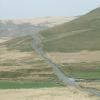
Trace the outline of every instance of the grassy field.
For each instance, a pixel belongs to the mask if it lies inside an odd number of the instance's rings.
[[[27,89],[32,88],[30,89],[35,88],[49,88],[58,87],[62,87],[63,85],[62,84],[50,81],[36,81],[38,82],[34,81],[0,81],[0,89]]]
[[[100,80],[100,62],[91,63],[87,63],[83,62],[85,63],[75,63],[65,64],[67,63],[62,64],[61,70],[62,69],[63,70],[65,74],[75,78],[84,79],[93,80],[97,80],[95,79]]]
[[[51,67],[47,64],[41,59],[39,57],[34,51],[30,52],[25,50],[26,51],[21,51],[15,48],[13,49],[9,49],[7,45],[3,44],[0,49],[0,89],[11,89],[15,88],[13,89],[24,88],[40,88],[51,87],[55,87],[62,86],[55,75],[54,74]],[[21,48],[20,44],[17,45]],[[7,41],[6,44],[8,43]],[[11,39],[10,41],[12,41]]]

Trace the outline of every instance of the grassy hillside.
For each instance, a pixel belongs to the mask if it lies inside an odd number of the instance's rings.
[[[47,65],[46,63],[37,56],[33,56],[36,55],[33,50],[32,47],[32,37],[30,36],[25,36],[23,37],[18,37],[10,40],[6,42],[0,44],[1,48],[0,49],[0,69],[1,67],[0,74],[0,88],[19,88],[24,87],[22,88],[40,87],[44,87],[59,86],[60,83],[57,79],[52,70],[52,67]],[[82,50],[89,50],[91,51],[100,50],[100,8],[98,8],[79,18],[67,23],[42,31],[40,33],[43,37],[43,43],[44,49],[48,52],[75,52],[73,53],[78,52]],[[61,70],[67,75],[71,77],[79,78],[84,79],[91,79],[95,80],[96,79],[100,79],[100,61],[94,62],[88,62],[82,61],[84,62],[74,63],[69,63],[71,64],[65,63],[60,63],[61,65]],[[31,52],[31,57],[27,57],[29,56],[25,54],[27,53],[30,54]],[[26,55],[27,56],[22,56],[22,55]],[[31,84],[34,83],[34,85]],[[59,83],[59,84],[57,84],[55,83]],[[15,60],[14,58],[15,55]],[[23,86],[21,85],[24,84]]]
[[[100,50],[100,8],[98,8],[94,10],[85,15],[81,16],[78,18],[70,22],[51,28],[48,29],[40,32],[44,38],[43,37],[43,42],[44,50],[48,52],[66,52],[64,53],[70,52],[74,52],[72,53],[83,51],[85,50],[92,51]],[[88,63],[84,61],[83,63],[73,63],[67,64],[69,63],[64,64],[60,64],[62,65],[61,69],[66,73],[64,74],[71,76],[71,77],[87,79],[100,79],[100,61],[96,62],[90,62]]]
[[[8,50],[18,50],[24,52],[29,52],[33,51],[32,46],[32,36],[29,35],[25,36],[14,38],[6,42],[0,44],[2,45],[6,45]]]
[[[57,26],[53,28],[48,29],[41,32],[40,33],[44,38],[43,42],[44,46],[44,49],[50,52],[51,51],[69,52],[71,52],[85,50],[100,50],[100,44],[99,46],[100,40],[100,8],[98,8],[94,10],[89,13],[74,20],[70,22],[66,23],[62,25]]]
[[[43,39],[44,49],[47,51],[52,52],[50,51],[54,52],[58,51],[63,52],[75,52],[83,50],[89,50],[93,51],[96,50],[100,50],[100,44],[99,46],[100,40],[100,12],[100,8],[97,8],[89,13],[74,20],[70,22],[64,23],[66,24],[61,25],[51,28],[48,29],[40,32],[44,38]],[[8,43],[7,42],[7,46],[11,49],[13,48],[18,49],[22,51],[32,51],[31,45],[32,41],[32,40],[31,36],[27,37],[28,36],[14,39]],[[20,43],[19,41],[20,39]]]

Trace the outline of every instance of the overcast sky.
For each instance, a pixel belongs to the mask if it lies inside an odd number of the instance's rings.
[[[100,7],[100,0],[0,0],[0,18],[30,18],[34,17],[51,16],[75,16],[80,15],[86,13],[91,10],[97,7]]]

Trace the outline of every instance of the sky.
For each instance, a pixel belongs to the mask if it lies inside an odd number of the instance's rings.
[[[76,16],[84,14],[98,7],[100,7],[100,0],[0,0],[0,18],[28,18],[37,17],[54,16]]]

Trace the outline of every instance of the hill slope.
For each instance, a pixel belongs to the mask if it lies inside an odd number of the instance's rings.
[[[43,41],[44,47],[45,50],[49,51],[53,51],[57,52],[55,51],[66,52],[71,52],[85,50],[100,50],[100,44],[99,46],[100,40],[100,8],[98,8],[85,15],[70,22],[48,29],[41,32],[39,33],[44,37]]]
[[[48,29],[40,32],[43,38],[44,49],[48,51],[53,51],[70,52],[85,50],[100,50],[100,45],[99,47],[100,39],[100,8],[98,8],[85,15],[70,22],[64,23],[66,24],[61,25],[51,28]],[[13,39],[5,44],[8,46],[10,47],[8,48],[13,48],[22,50],[23,49],[30,48],[27,50],[32,51],[31,45],[32,43],[32,37],[30,36],[24,36],[26,37],[22,37],[14,39]],[[17,46],[18,45],[20,46]]]
[[[78,52],[82,50],[89,50],[93,51],[100,50],[100,30],[99,26],[100,22],[100,8],[98,8],[85,15],[68,23],[51,28],[47,30],[45,30],[39,33],[43,36],[43,46],[46,51],[50,53],[51,52],[59,52],[62,54],[61,52],[66,52],[64,53],[70,52]],[[65,63],[59,63],[62,71],[68,76],[77,78],[82,79],[90,79],[88,80],[96,79],[100,80],[100,60],[99,60],[96,62],[95,60],[91,62],[87,62],[86,60],[82,60],[82,62],[69,63],[63,62]],[[2,44],[5,45],[8,51],[13,50],[11,51],[16,50],[21,51],[21,53],[26,52],[30,53],[30,52],[34,51],[32,49],[32,37],[30,36],[24,36],[26,37],[22,37],[14,39],[13,39]],[[21,77],[24,74],[22,73],[27,73],[23,76],[27,77],[25,75],[29,76],[30,74],[26,72],[29,72],[31,73],[32,70],[32,76],[36,70],[34,72],[35,66],[33,65],[32,69],[28,70],[20,70],[14,71],[20,74]],[[54,76],[51,72],[50,76],[47,77],[46,82],[50,78],[51,81],[52,79],[52,74],[54,78]],[[2,75],[1,73],[1,77],[4,78],[4,73],[6,78],[7,77],[8,77],[9,73],[6,77],[6,73],[4,71]],[[41,62],[41,69],[43,70],[42,67],[43,66],[44,66],[46,69],[47,65],[46,66],[42,65],[46,62],[42,63]],[[9,77],[12,77],[12,75],[17,76],[11,72]],[[28,59],[30,64],[31,66],[32,64],[31,59]],[[43,72],[43,78],[48,73],[44,74],[44,71]],[[61,54],[60,56],[56,55],[57,57],[61,58]],[[74,60],[77,60],[77,57],[75,57]],[[37,73],[39,77],[40,74],[41,73]],[[71,58],[72,58],[74,54],[72,54]],[[68,60],[69,58],[67,59],[62,59],[64,60]],[[100,56],[100,52],[99,54],[98,58]],[[26,64],[26,59],[24,63]],[[2,66],[2,62],[1,60],[1,64]],[[50,71],[49,69],[48,74]],[[83,52],[82,56],[84,54]],[[62,55],[64,56],[66,54]],[[94,57],[94,55],[91,56]],[[51,71],[52,73],[52,68]],[[88,53],[90,53],[89,51]],[[69,54],[66,56],[68,56]],[[87,54],[86,56],[88,56]],[[34,66],[34,70],[33,68]],[[5,63],[4,64],[5,66]]]

